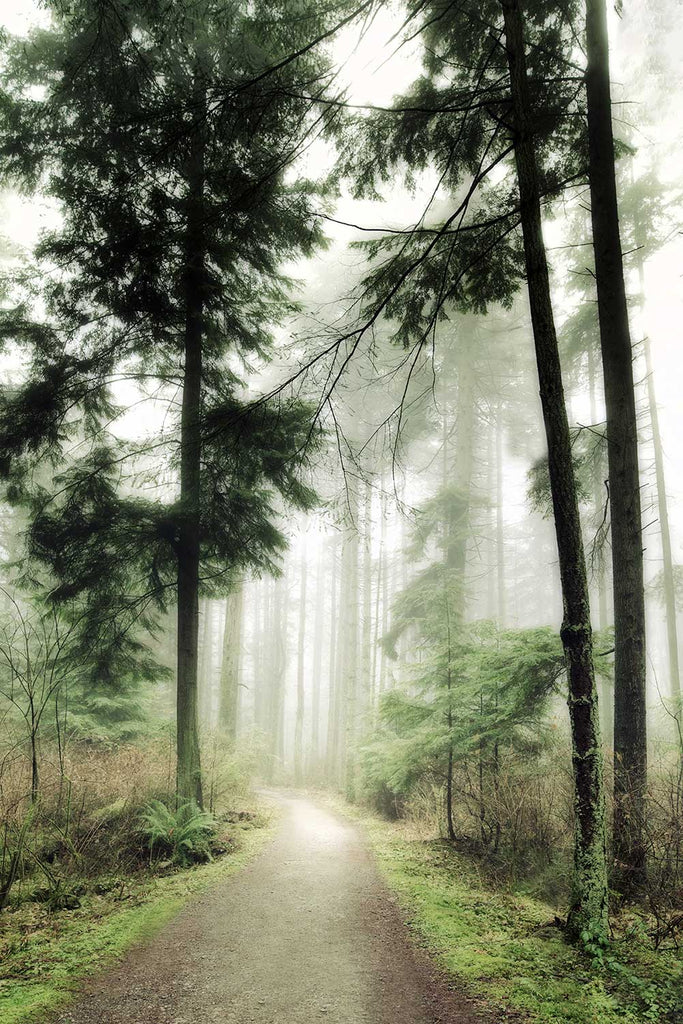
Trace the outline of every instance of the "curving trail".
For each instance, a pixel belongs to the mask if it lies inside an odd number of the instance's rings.
[[[315,1024],[482,1024],[483,1019],[463,995],[451,990],[422,952],[413,948],[398,910],[385,890],[357,829],[306,799],[279,795],[284,814],[275,839],[252,864],[189,905],[146,946],[132,950],[116,969],[94,979],[76,1001],[51,1019],[60,1024]]]

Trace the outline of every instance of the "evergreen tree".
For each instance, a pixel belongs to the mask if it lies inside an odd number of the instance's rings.
[[[18,482],[28,455],[54,455],[68,434],[75,407],[81,411],[83,433],[98,438],[91,455],[70,468],[63,501],[36,510],[36,549],[67,586],[80,563],[79,590],[104,591],[74,545],[68,545],[68,517],[83,509],[79,519],[84,549],[98,545],[119,572],[137,562],[135,580],[146,578],[155,599],[173,589],[178,611],[177,702],[179,796],[201,800],[197,706],[198,609],[200,578],[219,579],[237,563],[272,567],[271,553],[283,544],[273,521],[273,491],[305,508],[313,495],[297,476],[310,434],[310,413],[294,401],[248,406],[238,368],[272,348],[272,328],[292,311],[291,283],[280,269],[284,261],[311,252],[323,240],[311,206],[322,192],[304,178],[289,182],[285,172],[307,141],[335,121],[335,111],[318,118],[306,97],[311,82],[324,83],[330,67],[323,53],[309,44],[332,27],[332,12],[304,7],[301,18],[288,18],[288,5],[199,2],[62,0],[52,5],[54,27],[8,47],[0,146],[4,174],[57,199],[63,216],[62,225],[43,239],[36,253],[41,265],[50,268],[42,294],[47,316],[40,322],[21,303],[3,318],[3,337],[25,342],[33,354],[30,378],[18,396],[5,396],[2,414],[3,467]],[[181,413],[170,460],[180,485],[174,500],[152,504],[120,495],[116,483],[117,466],[134,464],[135,445],[123,452],[102,430],[112,410],[111,384],[122,375],[182,389]],[[156,454],[168,451],[168,438],[161,437]]]
[[[615,634],[614,753],[615,804],[613,838],[619,885],[626,890],[642,886],[645,880],[645,854],[644,835],[647,759],[645,611],[638,441],[632,350],[619,224],[612,115],[606,5],[604,0],[586,0],[586,37],[587,59],[586,83],[591,212],[606,409],[606,431],[609,471]]]
[[[372,155],[350,160],[361,192],[369,193],[405,159],[412,173],[434,162],[442,189],[457,197],[445,218],[429,222],[430,207],[416,228],[370,243],[370,258],[381,256],[367,284],[374,303],[370,323],[383,311],[400,322],[397,339],[413,346],[425,346],[450,303],[463,311],[484,312],[495,300],[509,305],[522,276],[527,280],[546,435],[564,608],[562,636],[569,672],[569,705],[572,728],[576,805],[575,885],[569,928],[575,937],[592,933],[604,939],[607,933],[607,893],[603,777],[587,581],[570,438],[542,232],[541,205],[570,182],[586,177],[586,153],[581,101],[582,77],[569,57],[573,44],[571,21],[577,5],[532,4],[523,13],[518,2],[409,5],[410,16],[418,20],[425,42],[425,75],[395,103],[393,115],[366,118],[361,128],[362,141]],[[518,188],[511,187],[508,175],[495,187],[487,181],[495,168],[505,166],[513,156]]]

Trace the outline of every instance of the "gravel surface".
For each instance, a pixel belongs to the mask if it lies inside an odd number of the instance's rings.
[[[60,1024],[310,1024],[319,1020],[332,1024],[480,1024],[489,1019],[462,994],[452,989],[423,953],[412,945],[399,910],[384,888],[358,830],[305,798],[277,795],[284,811],[275,839],[250,866],[192,902],[146,946],[133,949],[115,969],[92,980],[76,1001],[51,1019]]]

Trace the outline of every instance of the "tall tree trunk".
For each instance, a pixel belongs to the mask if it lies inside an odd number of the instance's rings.
[[[365,484],[363,527],[363,586],[362,597],[363,603],[362,626],[362,665],[361,678],[363,706],[368,709],[373,706],[375,698],[375,681],[373,673],[372,645],[372,486],[368,479]]]
[[[358,732],[358,708],[360,659],[359,643],[360,639],[358,597],[359,568],[358,498],[354,483],[351,492],[351,520],[346,529],[343,562],[343,572],[346,578],[343,614],[344,626],[343,666],[344,708],[344,732],[342,772],[346,798],[352,802],[355,798],[356,774],[356,744]]]
[[[389,582],[389,561],[387,551],[387,522],[388,506],[384,483],[384,477],[382,477],[381,490],[381,502],[380,513],[381,517],[380,532],[379,573],[378,588],[381,582],[381,636],[385,636],[389,628],[390,605]],[[380,696],[387,688],[387,654],[382,647],[379,651],[380,663],[378,687]]]
[[[212,706],[213,636],[213,603],[209,598],[205,598],[200,604],[199,625],[200,639],[198,653],[198,703],[201,723],[206,728],[211,728]]]
[[[613,751],[613,726],[614,716],[613,691],[611,681],[604,678],[599,682],[601,732],[603,737],[605,750],[611,755]],[[598,609],[597,626],[600,631],[608,627],[607,593],[607,584],[603,552],[597,551],[594,556],[592,569],[597,587]],[[592,483],[594,516],[597,526],[604,520],[604,503],[607,498],[604,478],[605,474],[601,456],[593,459]],[[589,342],[587,353],[589,396],[591,423],[595,427],[598,418],[597,403],[597,387],[594,350]]]
[[[446,534],[446,562],[456,586],[456,598],[453,621],[454,628],[458,630],[465,616],[465,581],[467,565],[467,547],[470,530],[471,496],[474,459],[475,401],[473,350],[476,342],[470,331],[473,322],[469,322],[466,329],[457,341],[458,347],[456,351],[457,387],[454,460],[452,466],[448,457],[449,448],[444,437],[444,467],[446,476],[445,483],[452,479],[453,494]]]
[[[238,731],[240,679],[244,590],[242,581],[238,580],[233,586],[226,600],[226,609],[223,636],[220,681],[219,726],[233,745],[236,741]]]
[[[177,795],[180,800],[195,800],[200,807],[203,802],[198,725],[198,653],[201,476],[201,418],[202,356],[204,321],[205,235],[204,214],[204,124],[201,112],[193,129],[193,141],[188,163],[188,193],[186,201],[187,226],[186,231],[184,295],[185,305],[183,394],[182,398],[180,444],[180,506],[177,551],[178,631],[177,682]],[[206,98],[199,89],[198,101],[202,107]]]
[[[338,592],[340,588],[337,570],[337,540],[336,535],[331,546],[331,597],[328,690],[328,717],[326,743],[326,777],[330,783],[337,781],[341,705],[340,692],[340,677],[338,661],[339,614],[338,609]]]
[[[618,215],[609,72],[609,49],[605,0],[586,0],[587,100],[591,212],[605,395],[610,497],[615,635],[614,800],[614,854],[617,884],[626,891],[641,886],[645,880],[646,856],[643,836],[647,775],[645,618],[639,466],[633,364]]]
[[[678,645],[678,630],[673,560],[663,451],[660,428],[650,338],[645,332],[643,343],[646,370],[648,407],[653,443],[658,513],[662,552],[662,571],[667,639],[669,672],[668,676],[669,694],[673,712],[677,717],[676,742],[681,742],[681,712],[683,708]],[[645,301],[645,265],[640,246],[637,252],[641,306]],[[640,227],[637,219],[636,230]]]
[[[665,613],[667,632],[669,672],[669,693],[673,711],[680,719],[682,699],[678,646],[678,632],[674,572],[663,454],[652,362],[650,340],[646,335],[644,342],[649,410],[653,441],[658,512],[660,527],[663,567],[663,581]],[[677,732],[676,740],[681,740]]]
[[[265,709],[266,695],[264,683],[265,653],[265,643],[267,622],[266,611],[267,601],[266,580],[262,579],[255,582],[254,588],[253,632],[251,645],[253,670],[252,687],[253,724],[256,731],[262,733],[265,729]]]
[[[288,590],[287,576],[284,576],[274,582],[271,598],[270,626],[268,632],[271,639],[270,660],[267,671],[268,679],[267,731],[269,752],[268,780],[272,781],[277,766],[282,766],[284,759],[284,712],[285,694],[284,690],[287,660]]]
[[[563,598],[564,616],[561,635],[568,666],[569,689],[568,700],[572,737],[576,824],[572,900],[568,924],[570,934],[577,939],[585,931],[605,940],[607,936],[608,892],[607,887],[603,763],[592,652],[592,637],[587,579],[570,436],[550,290],[548,266],[542,231],[539,178],[533,136],[529,118],[530,105],[522,16],[518,0],[501,0],[505,24],[506,44],[515,130],[514,147],[520,196],[525,262],[541,399],[548,450],[548,464]]]
[[[503,404],[500,398],[496,405],[496,421],[495,425],[496,435],[496,551],[497,573],[497,619],[499,628],[504,628],[507,620],[506,581],[505,576],[505,543],[504,520],[504,469],[503,442],[504,438],[502,408]]]
[[[295,785],[301,786],[303,782],[304,770],[303,738],[304,730],[305,698],[305,649],[306,625],[307,571],[306,548],[303,544],[302,551],[300,573],[299,618],[297,657],[297,692],[294,744],[294,769]]]
[[[320,765],[320,715],[322,660],[323,648],[325,599],[323,583],[324,579],[324,549],[321,545],[319,550],[315,586],[314,642],[311,693],[311,741],[310,768],[313,775],[317,775]]]

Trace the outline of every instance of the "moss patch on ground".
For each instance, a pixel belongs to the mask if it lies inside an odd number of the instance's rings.
[[[269,810],[252,821],[237,822],[231,826],[232,851],[211,863],[164,875],[122,879],[112,889],[99,895],[94,892],[83,895],[78,910],[49,912],[42,904],[26,903],[4,912],[0,925],[0,1020],[5,1024],[36,1024],[46,1012],[67,1001],[85,978],[120,958],[133,945],[147,939],[176,914],[191,897],[237,872],[253,859],[272,835],[274,826]]]
[[[476,865],[443,840],[424,838],[406,823],[390,823],[344,804],[344,812],[363,824],[384,879],[396,894],[417,939],[430,950],[438,962],[475,997],[522,1020],[544,1024],[672,1024],[683,1019],[683,958],[677,949],[655,951],[634,918],[615,922],[615,941],[599,962],[567,943],[560,929],[552,925],[556,909],[525,895],[498,890],[476,870]]]

